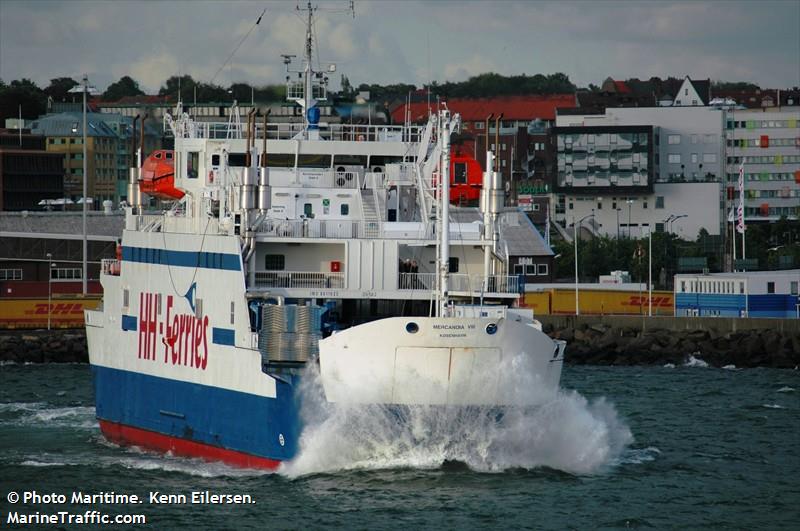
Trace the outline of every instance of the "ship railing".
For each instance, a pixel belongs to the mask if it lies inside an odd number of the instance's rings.
[[[255,271],[255,287],[264,288],[344,288],[345,280],[343,272],[312,272],[290,271]]]
[[[163,214],[141,214],[137,216],[136,227],[136,231],[148,232],[155,231],[159,229],[163,220]]]
[[[405,290],[433,290],[436,286],[436,273],[409,273],[401,272],[400,275],[398,289]]]
[[[118,276],[120,273],[120,261],[116,259],[101,259],[101,270],[102,274],[107,275]]]
[[[319,137],[323,140],[366,142],[399,142],[416,143],[420,141],[423,128],[418,126],[376,125],[352,124],[333,124],[319,123]],[[282,123],[277,122],[267,124],[266,134],[269,140],[291,140],[304,130],[304,124],[299,122]],[[204,121],[195,123],[198,138],[217,139],[224,139],[228,138],[230,126],[228,122],[219,122]],[[264,129],[263,124],[256,124],[256,139],[264,139]]]
[[[519,276],[491,275],[487,277],[483,275],[451,274],[448,277],[448,289],[450,293],[469,293],[475,295],[483,293],[488,294],[520,294]],[[405,290],[431,290],[436,288],[436,273],[408,273],[400,272],[398,289]]]
[[[322,220],[305,218],[300,220],[284,220],[266,219],[253,229],[260,235],[269,237],[288,238],[307,238],[352,239],[357,238],[376,239],[411,240],[430,240],[435,238],[434,226],[430,224],[415,223],[388,223],[376,221],[352,220]],[[451,235],[451,241],[480,241],[480,233],[452,230]]]

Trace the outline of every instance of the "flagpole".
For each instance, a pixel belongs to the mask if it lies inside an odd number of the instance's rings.
[[[745,233],[745,199],[744,176],[744,157],[742,157],[739,168],[739,180],[738,184],[739,190],[739,202],[737,214],[738,222],[736,230],[742,234],[742,255],[743,265],[746,258],[746,251],[745,244],[746,246]],[[746,265],[742,268],[746,270]],[[734,235],[734,242],[735,240],[735,233]]]
[[[733,254],[732,271],[735,272],[736,270],[735,262],[736,258],[736,223],[735,219],[732,219],[731,222],[732,241],[733,247]]]

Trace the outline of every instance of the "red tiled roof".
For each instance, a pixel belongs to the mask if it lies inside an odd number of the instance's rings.
[[[628,94],[632,92],[630,88],[624,81],[621,81],[615,80],[614,83],[617,94],[618,93],[624,94]]]
[[[503,120],[531,120],[537,118],[548,120],[555,120],[556,108],[576,108],[575,96],[571,94],[511,96],[502,97],[468,99],[464,98],[454,98],[446,101],[447,107],[451,112],[460,114],[463,121],[483,121],[491,114],[498,115],[503,112]],[[412,122],[426,121],[429,113],[429,107],[427,102],[412,102],[410,106]],[[391,112],[394,123],[404,123],[406,104],[401,104]],[[435,111],[436,105],[433,101],[430,108],[431,112]]]

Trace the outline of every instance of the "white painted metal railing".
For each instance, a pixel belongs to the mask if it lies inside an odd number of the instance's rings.
[[[320,138],[326,140],[366,142],[419,142],[422,128],[417,126],[368,125],[342,124],[329,124],[321,123],[319,128]],[[299,122],[289,123],[276,123],[267,124],[267,138],[277,140],[291,140],[304,130],[304,124]],[[224,139],[229,135],[230,126],[228,122],[195,122],[197,138]],[[256,124],[256,139],[263,139],[263,124]]]
[[[255,271],[255,278],[256,287],[271,288],[269,287],[282,288],[344,288],[345,280],[343,272],[311,272],[289,271]]]
[[[518,276],[493,275],[489,276],[486,285],[484,275],[449,274],[449,288],[451,293],[471,293],[475,294],[484,293],[519,293],[520,284]],[[398,288],[402,290],[430,290],[435,289],[436,282],[434,273],[400,273],[399,284]]]
[[[120,273],[120,261],[116,259],[101,259],[101,270],[102,274],[118,276]]]

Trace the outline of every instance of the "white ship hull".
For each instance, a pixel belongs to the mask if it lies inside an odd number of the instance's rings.
[[[448,405],[527,406],[541,404],[552,398],[558,390],[565,342],[551,340],[533,324],[506,318],[417,318],[395,317],[360,325],[336,334],[320,342],[320,370],[327,401],[339,403],[372,403],[422,405]]]

